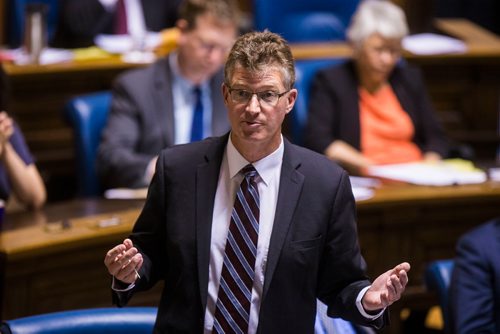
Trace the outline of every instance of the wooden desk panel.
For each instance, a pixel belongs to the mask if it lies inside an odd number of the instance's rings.
[[[357,202],[359,234],[363,254],[369,265],[369,272],[372,276],[377,275],[403,260],[407,259],[412,263],[411,284],[420,285],[423,281],[422,273],[426,264],[433,259],[454,257],[454,245],[459,236],[472,227],[478,225],[487,220],[500,215],[500,183],[488,183],[481,185],[453,186],[449,187],[431,187],[394,185],[388,188],[379,189],[373,199]]]
[[[5,319],[60,310],[104,306],[111,306],[110,285],[110,277],[106,272],[103,262],[105,252],[120,242],[129,234],[142,206],[142,201],[85,200],[69,202],[50,206],[44,211],[36,213],[11,214],[6,217],[6,223],[0,237],[0,319]],[[156,305],[161,288],[160,286],[149,292],[141,295],[132,301],[132,305]],[[120,225],[98,228],[97,223],[111,219],[120,219]],[[66,219],[90,214],[90,217]],[[103,211],[110,213],[94,215]]]

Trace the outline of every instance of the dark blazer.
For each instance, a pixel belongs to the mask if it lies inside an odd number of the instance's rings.
[[[90,46],[94,44],[94,37],[99,34],[113,34],[115,16],[113,12],[107,11],[98,0],[62,0],[60,6],[59,19],[54,40],[52,44],[57,47],[71,48],[86,47]],[[175,25],[177,18],[178,6],[181,0],[141,0],[146,27],[148,31],[158,31]]]
[[[451,282],[451,303],[453,332],[458,334],[477,333],[500,333],[500,217],[474,229],[463,236],[457,244],[457,254]]]
[[[155,156],[164,148],[174,144],[175,125],[174,120],[172,83],[173,75],[167,58],[163,58],[148,67],[129,71],[118,77],[113,86],[113,94],[111,110],[107,124],[103,132],[101,142],[98,149],[97,164],[98,173],[105,188],[120,187],[142,187],[146,186],[143,179],[147,164]],[[223,81],[222,70],[211,78],[210,83],[212,106],[212,134],[221,135],[229,130],[229,123],[221,92],[221,85]]]
[[[305,131],[305,145],[321,154],[335,140],[343,140],[360,151],[360,125],[359,96],[358,91],[359,83],[353,61],[349,61],[341,65],[321,70],[317,73],[311,86],[308,113],[308,120]],[[414,142],[423,152],[434,151],[444,156],[448,156],[448,144],[442,128],[437,120],[429,98],[426,92],[422,77],[418,70],[408,65],[399,65],[393,71],[389,79],[390,84],[403,108],[408,114],[412,121],[415,128]]]
[[[285,145],[276,214],[269,249],[258,329],[258,333],[313,333],[316,310],[316,297],[329,305],[329,316],[340,316],[360,324],[383,325],[385,318],[370,322],[363,318],[355,306],[355,299],[361,289],[370,284],[365,275],[365,262],[360,253],[357,236],[355,216],[355,204],[347,173],[323,156],[285,141]],[[123,306],[134,292],[147,289],[161,279],[165,282],[155,326],[155,333],[202,333],[207,297],[212,215],[222,157],[228,140],[228,135],[194,143],[166,148],[159,157],[155,176],[150,186],[147,201],[134,227],[131,238],[145,258],[137,285],[128,293],[115,294],[115,302]]]

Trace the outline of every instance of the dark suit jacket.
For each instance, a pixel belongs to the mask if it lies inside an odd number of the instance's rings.
[[[57,47],[72,48],[93,46],[94,37],[99,34],[113,34],[115,16],[113,12],[107,11],[98,0],[62,0],[60,6],[59,19],[54,40],[52,44]],[[175,25],[177,18],[178,6],[181,0],[141,0],[144,16],[146,28],[150,31],[158,31]]]
[[[97,164],[97,170],[103,185],[107,188],[116,187],[141,187],[146,186],[143,179],[147,164],[155,156],[164,148],[174,144],[174,121],[172,85],[173,75],[169,65],[168,58],[163,58],[150,66],[140,69],[129,71],[119,77],[114,83],[112,105],[107,125],[103,132],[101,142],[98,149]],[[210,79],[212,107],[212,133],[220,136],[229,130],[229,123],[221,92],[221,85],[223,81],[222,70]]]
[[[358,88],[359,84],[354,64],[351,60],[341,65],[320,70],[315,77],[310,92],[308,119],[305,132],[305,145],[314,150],[321,153],[335,140],[343,140],[360,151],[360,132],[359,99]],[[435,112],[432,107],[419,71],[415,68],[405,65],[396,67],[390,77],[389,81],[402,107],[409,115],[415,128],[414,142],[423,152],[432,151],[439,153],[443,156],[448,156],[448,144],[442,128],[436,119]]]
[[[323,156],[285,141],[285,146],[276,214],[269,249],[258,329],[258,333],[313,333],[317,297],[329,306],[329,315],[341,316],[358,323],[382,326],[384,317],[370,323],[362,317],[355,305],[355,299],[361,289],[370,283],[365,276],[365,263],[360,253],[357,236],[355,216],[355,205],[347,173]],[[155,328],[157,333],[202,333],[207,297],[212,215],[221,162],[228,138],[227,135],[190,144],[167,148],[160,156],[145,206],[130,237],[143,255],[144,262],[140,272],[141,278],[132,291],[115,296],[115,302],[123,306],[134,292],[149,288],[159,280],[165,281]]]
[[[451,310],[452,326],[457,334],[476,333],[500,333],[500,217],[494,220],[484,224],[465,234],[459,241],[457,245],[457,254],[451,284]]]

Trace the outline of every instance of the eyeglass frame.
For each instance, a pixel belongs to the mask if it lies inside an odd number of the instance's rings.
[[[265,90],[257,92],[244,89],[241,89],[233,88],[227,84],[224,85],[228,88],[229,94],[233,103],[246,104],[250,102],[255,94],[257,98],[257,100],[262,107],[263,104],[267,106],[274,107],[278,104],[280,98],[291,91],[293,89],[289,89],[284,92],[280,93],[278,93],[272,90]],[[234,91],[240,91],[250,93],[252,94],[249,97],[246,101],[237,101],[233,98],[232,93]],[[270,92],[276,94],[277,98],[275,103],[273,104],[264,101],[259,95],[259,94],[264,93],[268,93]]]

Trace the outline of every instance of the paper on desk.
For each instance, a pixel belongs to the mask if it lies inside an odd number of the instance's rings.
[[[115,189],[110,189],[106,191],[105,190],[104,197],[107,199],[146,199],[147,193],[147,188],[132,189],[130,188],[113,188]]]
[[[411,35],[404,38],[402,42],[403,48],[414,54],[421,55],[445,54],[454,53],[464,53],[467,51],[467,47],[465,43],[458,39],[442,35],[427,33],[423,33],[421,34]]]
[[[374,196],[374,190],[371,188],[376,188],[380,186],[381,182],[377,179],[366,177],[353,176],[349,176],[353,194],[356,201],[366,200]]]
[[[74,60],[77,61],[87,61],[92,60],[107,59],[115,56],[98,47],[94,46],[91,47],[75,49],[73,49],[74,56]]]
[[[412,163],[385,165],[376,166],[368,168],[368,175],[396,180],[410,183],[418,185],[443,186],[458,184],[473,184],[485,182],[488,178],[484,171],[471,167],[467,162],[455,160],[446,161],[431,163],[420,162]]]
[[[374,190],[366,187],[354,186],[352,186],[352,192],[355,199],[355,201],[360,201],[369,199],[373,197],[374,195]]]
[[[106,51],[110,53],[117,54],[121,54],[126,53],[132,50],[133,46],[133,38],[129,35],[108,35],[102,34],[97,36],[94,40],[95,45]],[[144,50],[152,50],[159,46],[161,42],[161,37],[159,33],[152,32],[148,32],[143,40],[144,46],[143,44]]]
[[[69,50],[63,49],[47,48],[42,51],[40,58],[40,65],[46,65],[64,62],[67,62],[73,60],[73,52]],[[8,52],[16,65],[26,65],[30,63],[30,56],[21,48],[10,50]]]

